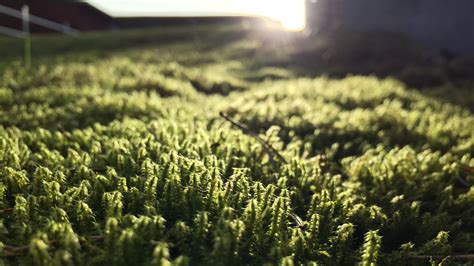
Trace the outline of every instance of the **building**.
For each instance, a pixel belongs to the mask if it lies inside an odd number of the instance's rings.
[[[0,5],[6,6],[18,10],[20,10],[23,5],[28,5],[31,14],[48,20],[67,25],[73,28],[81,31],[104,30],[112,28],[114,24],[114,22],[112,18],[98,9],[86,3],[60,0],[0,0]],[[6,27],[17,29],[21,29],[22,25],[22,20],[5,14],[0,14],[0,25]],[[49,29],[33,24],[31,24],[31,32],[49,32]]]
[[[68,0],[0,0],[0,5],[6,6],[18,10],[24,5],[29,5],[30,14],[58,23],[70,26],[74,29],[81,31],[94,31],[116,29],[123,29],[164,26],[204,24],[227,23],[240,23],[245,21],[247,23],[259,23],[257,18],[241,16],[215,16],[181,17],[113,17],[90,4],[85,2]],[[22,20],[0,13],[0,26],[21,30],[22,26]],[[51,32],[51,30],[31,23],[31,32],[36,33]]]
[[[463,54],[474,54],[474,0],[468,0],[341,0],[308,0],[307,5],[309,24],[315,32],[324,32],[342,30],[369,31],[381,31],[401,33],[432,48],[446,49],[451,52]]]

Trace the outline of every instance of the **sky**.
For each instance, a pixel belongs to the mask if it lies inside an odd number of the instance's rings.
[[[198,16],[221,15],[257,15],[270,17],[280,21],[285,28],[290,29],[299,29],[305,26],[305,0],[88,0],[87,2],[91,3],[105,12],[113,16]]]

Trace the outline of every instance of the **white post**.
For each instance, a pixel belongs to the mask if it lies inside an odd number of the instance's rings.
[[[24,56],[25,64],[28,68],[29,67],[31,63],[31,47],[30,26],[30,19],[29,8],[27,5],[23,5],[21,10],[22,16],[24,39],[25,40],[24,47]]]
[[[30,19],[29,12],[29,7],[27,5],[23,5],[21,11],[22,11],[23,27],[23,32],[24,30],[25,34],[29,34],[30,30],[29,29],[29,23]]]

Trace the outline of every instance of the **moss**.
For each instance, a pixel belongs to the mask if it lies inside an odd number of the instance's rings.
[[[326,78],[297,78],[292,71],[281,68],[267,68],[255,73],[255,59],[243,57],[236,60],[244,48],[254,49],[253,45],[243,45],[241,39],[230,45],[195,53],[205,40],[110,52],[103,58],[72,54],[76,61],[54,58],[48,63],[39,63],[30,71],[11,66],[1,73],[0,84],[0,264],[103,264],[204,265],[319,264],[330,265],[421,263],[409,258],[415,255],[442,256],[473,251],[473,177],[466,166],[474,167],[474,117],[469,110],[406,88],[404,84],[392,79],[381,79],[371,76],[355,76],[337,80]],[[278,151],[286,160],[275,160],[256,138],[233,127],[218,115],[221,111],[248,127]],[[206,93],[199,93],[193,85],[198,79]],[[451,89],[441,87],[436,90],[445,92]]]

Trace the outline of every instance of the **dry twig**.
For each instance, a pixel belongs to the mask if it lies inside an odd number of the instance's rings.
[[[461,164],[461,169],[465,172],[469,174],[470,174],[474,175],[474,167],[471,167],[467,165]]]
[[[270,158],[276,157],[282,162],[286,164],[287,162],[285,158],[274,148],[266,141],[263,139],[256,133],[251,130],[246,126],[242,124],[241,124],[228,116],[222,112],[219,112],[220,116],[242,131],[243,133],[251,136],[255,138],[263,147],[265,151],[269,154]]]
[[[457,254],[455,255],[412,255],[408,256],[408,258],[418,260],[424,260],[433,259],[438,260],[442,259],[449,258],[453,260],[459,260],[470,261],[474,261],[474,254]]]
[[[1,252],[0,254],[0,258],[3,257],[13,257],[24,256],[28,254],[29,250],[29,245],[18,246],[18,247],[6,245],[3,248],[2,254]],[[80,238],[79,242],[82,244],[86,242],[87,240],[96,242],[98,241],[102,241],[106,238],[103,236],[86,236],[84,237]],[[48,246],[54,246],[58,244],[60,242],[57,240],[52,240],[47,242]]]
[[[1,208],[0,213],[8,213],[13,211],[15,209],[11,208],[5,208],[7,209],[2,209]]]

